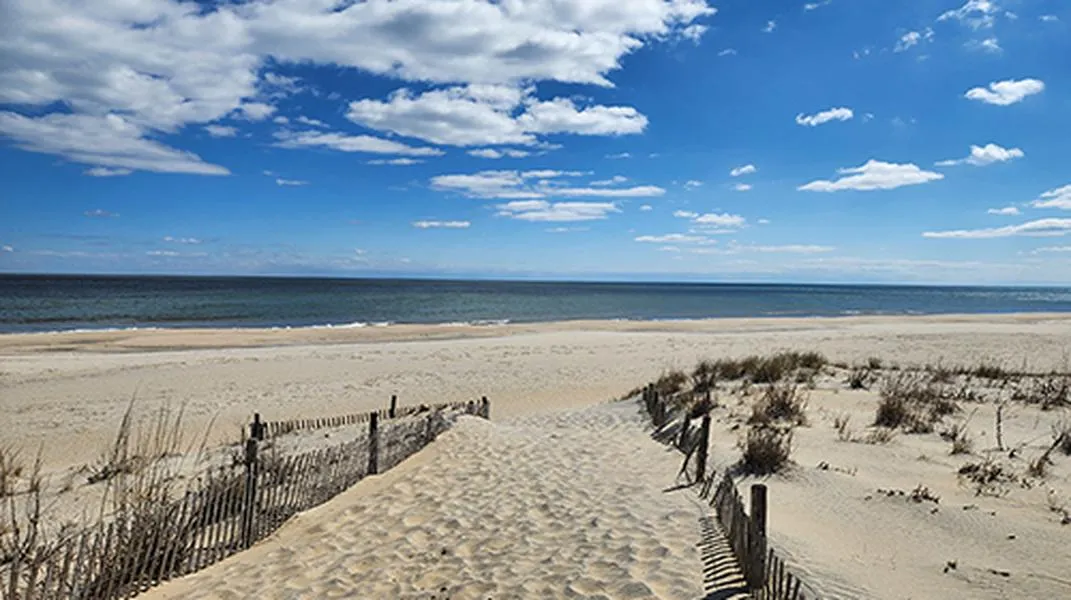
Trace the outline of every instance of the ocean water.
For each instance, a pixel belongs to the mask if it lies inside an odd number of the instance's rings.
[[[1071,288],[1032,288],[660,283],[591,283],[227,277],[65,276],[0,275],[0,332],[38,332],[80,329],[218,327],[357,327],[404,323],[475,323],[486,324],[587,319],[661,320],[737,317],[873,315],[1071,311]]]

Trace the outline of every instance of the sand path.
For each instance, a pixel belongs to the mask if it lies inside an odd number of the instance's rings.
[[[212,567],[147,593],[154,598],[292,598],[315,597],[399,598],[700,598],[703,594],[703,571],[699,548],[701,519],[708,513],[691,489],[672,490],[681,455],[651,440],[636,403],[623,402],[495,423],[467,417],[418,455],[384,475],[365,480],[327,504],[299,516],[258,546]]]

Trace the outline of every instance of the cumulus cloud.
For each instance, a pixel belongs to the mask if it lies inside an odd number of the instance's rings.
[[[967,164],[975,166],[984,166],[1000,162],[1005,162],[1025,156],[1024,152],[1018,148],[1004,148],[994,143],[990,143],[983,146],[971,145],[969,154],[966,158],[938,161],[935,166],[953,166],[963,164]]]
[[[968,43],[968,47],[982,51],[997,54],[1003,52],[1003,48],[1000,46],[998,38],[991,37],[981,40],[976,40]]]
[[[838,108],[833,108],[811,115],[798,114],[795,119],[797,124],[812,127],[824,124],[833,121],[846,121],[854,118],[854,113],[850,108],[840,107]]]
[[[752,185],[743,183],[738,183],[733,186],[734,191],[743,192],[749,191],[752,189]]]
[[[608,179],[591,181],[589,184],[591,186],[597,187],[617,185],[627,182],[628,178],[624,176],[620,175],[616,175]]]
[[[717,241],[705,236],[701,235],[674,233],[661,235],[642,235],[633,239],[637,242],[646,243],[675,244],[687,244],[710,245],[715,244]]]
[[[966,98],[994,105],[1005,106],[1017,103],[1029,96],[1040,93],[1046,88],[1043,81],[1029,78],[1019,80],[1003,80],[989,83],[987,88],[977,87],[968,90],[965,94]]]
[[[322,121],[304,116],[305,115],[300,115],[294,119],[296,122],[311,126],[324,128],[328,128],[330,126],[328,124]]]
[[[724,213],[709,213],[699,215],[693,218],[692,222],[697,225],[706,227],[727,228],[737,228],[741,227],[746,223],[746,219],[739,215]]]
[[[1039,18],[1040,21],[1045,22],[1059,22],[1059,18],[1055,15],[1048,14],[1046,15],[1041,15]]]
[[[477,198],[520,199],[537,199],[551,197],[654,197],[664,195],[665,189],[655,186],[646,185],[627,187],[609,187],[603,186],[581,187],[572,186],[563,178],[583,176],[587,173],[576,171],[539,170],[520,171],[511,170],[483,171],[472,174],[452,174],[435,176],[431,180],[431,187],[436,190],[457,192]]]
[[[973,29],[979,29],[992,27],[1001,9],[996,3],[989,0],[968,0],[965,4],[956,9],[949,10],[941,14],[937,20],[942,21],[955,20]]]
[[[515,158],[523,158],[532,154],[528,151],[510,148],[495,149],[491,148],[469,150],[467,153],[472,156],[481,158],[492,159],[499,159],[504,157]]]
[[[1043,237],[1056,237],[1066,235],[1071,232],[1071,219],[1063,218],[1046,218],[1015,225],[993,228],[924,232],[922,237],[931,238],[964,239],[979,239],[1000,238],[1018,236]]]
[[[752,164],[748,164],[739,167],[733,168],[730,172],[730,176],[735,177],[756,173],[758,169]]]
[[[683,185],[684,188],[690,190],[695,189],[702,186],[704,182],[697,180],[687,180]]]
[[[140,170],[157,172],[211,175],[226,175],[230,172],[224,167],[207,163],[195,154],[173,148],[147,137],[150,131],[132,121],[114,114],[100,116],[94,115],[55,113],[30,118],[10,111],[0,111],[0,134],[11,137],[19,148],[32,152],[61,156],[73,162],[111,169]]]
[[[993,215],[1008,216],[1015,216],[1020,214],[1020,210],[1014,206],[1007,206],[1009,207],[997,208],[991,208],[987,210],[987,214]]]
[[[514,219],[533,222],[569,222],[599,220],[606,219],[612,213],[622,212],[613,202],[558,202],[554,203],[542,200],[520,200],[498,205],[498,215]]]
[[[276,178],[275,182],[279,186],[303,186],[308,185],[309,182],[304,180],[296,180],[280,178]]]
[[[276,132],[274,136],[277,140],[274,146],[291,149],[317,147],[327,148],[344,152],[356,152],[382,154],[396,154],[408,156],[440,156],[445,153],[439,149],[428,147],[415,147],[391,140],[365,135],[349,135],[333,132],[310,131],[301,132],[283,131]]]
[[[218,138],[229,137],[235,137],[238,133],[238,129],[232,126],[212,125],[204,126],[204,130],[212,137]]]
[[[678,218],[682,218],[691,219],[697,217],[698,213],[690,211],[681,210],[677,210],[673,212],[673,216]]]
[[[654,210],[652,206],[647,204],[646,204],[639,206],[639,210],[645,212]]]
[[[408,166],[422,163],[425,161],[421,159],[403,158],[396,158],[394,159],[375,159],[367,161],[369,165],[381,165],[404,166]]]
[[[367,99],[351,102],[347,116],[351,121],[372,129],[424,140],[436,144],[460,146],[513,144],[533,145],[541,134],[618,135],[641,133],[647,125],[647,118],[631,107],[594,105],[579,107],[571,99],[563,98],[541,101],[534,98],[532,89],[492,85],[469,85],[429,91],[417,95],[406,88],[396,90],[384,101]]]
[[[894,52],[903,52],[917,45],[923,41],[932,41],[934,34],[933,28],[927,28],[922,31],[910,31],[901,36],[894,47]]]
[[[2,245],[4,246],[0,246],[0,251],[8,253],[11,253],[15,251],[14,247],[10,245]]]
[[[776,21],[773,20],[769,20],[762,30],[765,33],[770,33],[775,30],[777,26]]]
[[[1071,185],[1067,185],[1062,187],[1047,191],[1041,194],[1039,198],[1030,204],[1036,208],[1054,208],[1067,210],[1071,210]]]
[[[911,163],[901,164],[884,162],[871,159],[860,167],[838,169],[838,174],[846,175],[834,181],[818,180],[800,186],[798,190],[805,191],[832,192],[848,190],[864,191],[896,189],[903,186],[923,184],[932,181],[943,179],[944,175],[939,173],[926,171]]]
[[[412,226],[416,228],[423,229],[441,228],[450,229],[462,229],[469,228],[471,224],[469,221],[462,221],[458,220],[450,221],[424,220],[420,220],[412,222]]]
[[[190,124],[207,125],[224,118],[269,119],[276,108],[266,100],[301,90],[298,81],[277,73],[260,73],[264,64],[316,64],[352,68],[398,80],[441,85],[476,84],[505,85],[545,81],[613,86],[607,75],[620,68],[622,58],[652,43],[682,37],[696,39],[702,32],[696,20],[716,13],[704,0],[640,0],[628,2],[564,0],[549,8],[541,3],[480,1],[447,3],[383,0],[344,2],[292,0],[204,3],[157,0],[150,2],[73,2],[58,0],[6,0],[0,24],[0,104],[29,107],[31,117],[5,112],[1,131],[22,147],[94,166],[187,173],[225,174],[226,168],[206,164],[194,155],[162,145],[156,134],[173,133]],[[566,100],[554,99],[539,105],[526,125],[535,135],[565,128],[590,132],[642,129],[643,116],[625,107],[579,107]],[[109,116],[125,121],[128,131],[110,133],[128,146],[122,165],[108,152],[96,153],[55,143],[55,129],[63,130],[66,139],[96,135]]]

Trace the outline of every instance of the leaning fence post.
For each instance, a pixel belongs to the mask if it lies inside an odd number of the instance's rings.
[[[392,395],[390,400],[389,417],[392,419],[396,417],[397,399],[397,395]]]
[[[245,452],[245,492],[242,523],[242,541],[243,547],[248,548],[253,544],[253,535],[256,493],[258,462],[257,454],[259,442],[255,437],[251,437],[246,443]],[[259,415],[256,415],[254,423],[259,425]]]
[[[368,445],[369,451],[368,474],[378,474],[378,413],[374,412],[370,414],[369,427],[369,438]]]
[[[482,417],[489,420],[489,411],[490,407],[489,402],[487,396],[482,396]]]
[[[750,519],[755,536],[750,545],[751,579],[748,583],[752,589],[761,589],[765,581],[766,566],[767,500],[767,487],[763,484],[752,484],[751,489]]]
[[[698,444],[697,455],[697,481],[702,481],[705,476],[707,468],[709,437],[711,418],[709,414],[705,414],[703,418],[697,443]]]

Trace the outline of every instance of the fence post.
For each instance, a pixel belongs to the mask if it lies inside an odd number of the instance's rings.
[[[369,427],[369,451],[368,474],[378,474],[378,413],[374,412],[370,414]]]
[[[392,419],[396,417],[397,399],[397,395],[392,395],[390,400],[389,417]]]
[[[698,438],[697,461],[697,481],[702,481],[705,476],[707,468],[709,438],[711,419],[710,414],[705,414],[703,418]]]
[[[750,578],[749,585],[753,590],[762,589],[766,580],[767,520],[767,487],[763,484],[753,484],[751,488],[750,507],[750,519],[754,536],[749,545]]]
[[[489,420],[489,411],[490,407],[488,397],[483,395],[482,400],[483,405],[482,408],[482,414],[483,418]]]
[[[253,544],[253,537],[256,493],[258,462],[258,439],[252,436],[246,443],[245,452],[245,493],[242,517],[242,541],[243,547],[248,548]],[[256,414],[254,424],[259,426],[259,415]]]
[[[681,425],[680,434],[677,443],[678,450],[679,449],[687,454],[689,450],[686,446],[687,439],[690,426],[689,414],[683,414],[681,420]]]
[[[250,438],[259,441],[263,441],[265,432],[265,424],[261,421],[261,417],[259,413],[255,413],[253,421],[250,426]]]

